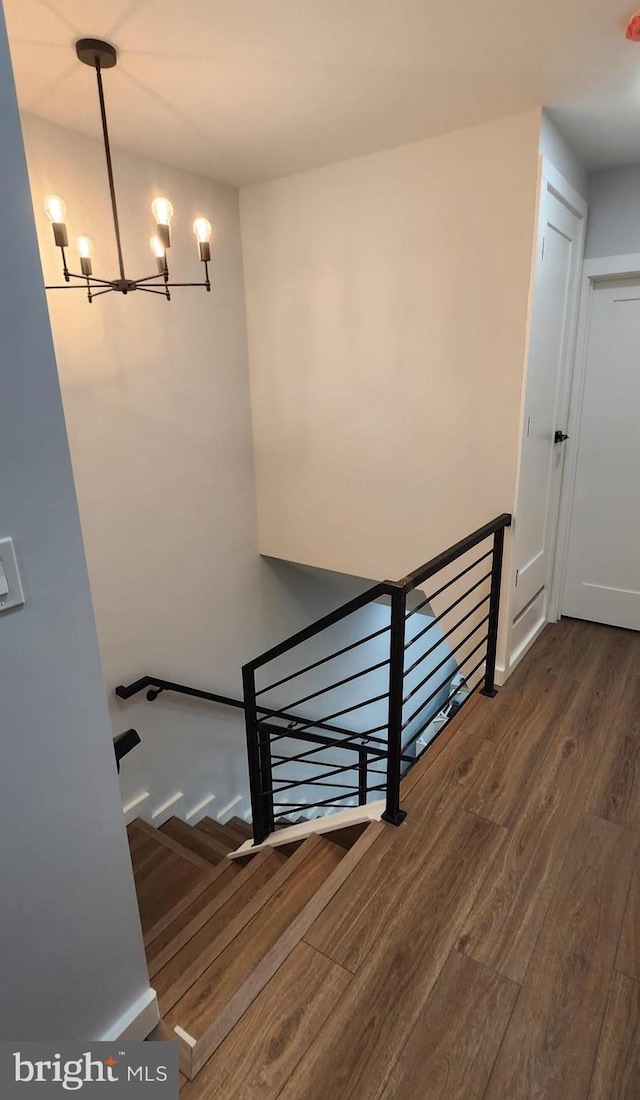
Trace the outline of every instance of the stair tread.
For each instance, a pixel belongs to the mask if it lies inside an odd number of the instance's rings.
[[[215,898],[219,897],[240,874],[240,870],[230,863],[222,869],[222,873],[204,887],[197,897],[179,911],[169,925],[146,945],[146,955],[151,977],[156,961],[192,922],[198,914],[207,908]]]
[[[166,1015],[170,1026],[179,1025],[196,1038],[205,1031],[206,1027],[240,987],[340,862],[344,852],[330,841],[316,836],[314,845],[309,845],[305,854],[296,864],[295,869],[269,899],[269,904],[264,906],[241,930],[221,953],[207,968]]]
[[[144,841],[140,838],[141,828],[132,828],[130,832],[132,851],[132,864],[142,927],[145,933],[180,901],[181,897],[195,886],[209,870],[205,863],[201,867],[194,863],[192,858],[166,846],[160,838],[153,835],[155,831],[146,826]]]
[[[253,838],[253,829],[251,823],[248,822],[234,815],[227,824],[235,829],[245,840]]]
[[[228,846],[228,851],[234,851],[243,843],[246,838],[241,838],[230,825],[223,825],[215,821],[209,817],[205,817],[196,824],[195,828],[199,831],[218,840],[223,844]]]
[[[172,817],[162,825],[160,831],[166,835],[172,838],[210,862],[216,864],[225,859],[232,846],[228,845],[197,829],[178,818]]]
[[[198,911],[193,906],[190,918],[186,923],[180,920],[162,938],[162,943],[149,959],[150,975],[154,980],[154,987],[165,1008],[169,998],[165,996],[184,972],[201,954],[213,940],[222,933],[247,904],[268,882],[278,868],[286,862],[285,858],[273,850],[259,855],[252,864],[237,872],[238,876],[230,888],[227,882],[226,897],[212,898]]]

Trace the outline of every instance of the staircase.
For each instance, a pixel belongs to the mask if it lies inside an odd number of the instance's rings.
[[[385,826],[377,823],[305,837],[302,841],[231,857],[252,835],[251,826],[236,817],[223,826],[206,817],[194,827],[173,817],[157,830],[138,818],[127,829],[151,983],[157,992],[163,1024],[162,1036],[179,1042],[181,1072],[192,1081],[290,954]]]

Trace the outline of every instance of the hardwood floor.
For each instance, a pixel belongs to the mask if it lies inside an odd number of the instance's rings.
[[[386,827],[351,875],[198,1076],[181,1090],[183,1100],[520,1100],[640,1100],[640,634],[568,619],[547,629],[495,700],[474,699],[406,779],[403,790],[407,820],[400,828]]]

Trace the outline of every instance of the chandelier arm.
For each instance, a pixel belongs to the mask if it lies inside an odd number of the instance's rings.
[[[169,288],[176,287],[204,287],[210,290],[210,283],[206,282],[181,282],[177,283],[173,282],[169,282],[166,284]]]
[[[115,235],[117,247],[119,267],[121,279],[126,279],[124,268],[119,222],[111,155],[106,110],[102,80],[100,60],[96,55],[95,64],[103,134],[107,169]]]
[[[91,298],[115,291],[115,287],[111,286],[106,287],[108,288],[95,291],[91,290]]]
[[[165,278],[164,272],[160,273],[156,273],[152,275],[135,280],[136,285],[140,286],[140,284],[147,283],[154,281],[164,280]]]
[[[166,296],[165,290],[160,288],[154,288],[142,285],[138,285],[136,289],[145,292],[153,294],[158,294],[164,296]]]
[[[74,273],[67,270],[65,272],[65,277],[67,276],[71,279],[82,280],[86,287],[87,278],[92,284],[113,287],[113,281],[111,280],[102,279],[96,276],[88,276],[81,274]]]

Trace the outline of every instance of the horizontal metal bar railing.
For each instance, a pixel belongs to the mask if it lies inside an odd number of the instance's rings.
[[[418,740],[433,721],[433,716],[431,716],[420,729],[411,736],[408,740],[404,742],[403,747],[405,752],[409,748]],[[485,662],[487,656],[483,656],[479,662],[466,675],[467,683],[471,678],[482,666]],[[458,691],[454,691],[449,696],[444,706],[453,699]],[[479,687],[479,683],[472,688],[466,701],[475,690]]]
[[[394,586],[389,582],[385,581],[374,586],[362,594],[293,635],[248,663],[243,667],[255,670],[288,652],[350,616],[357,611],[385,596],[391,595]]]
[[[369,667],[306,695],[288,705],[280,711],[270,711],[270,717],[285,716],[294,709],[305,703],[313,700],[333,691],[382,668],[388,666],[390,659],[386,659],[375,664]]]
[[[503,513],[495,519],[477,530],[451,547],[446,551],[438,555],[398,582],[400,586],[407,592],[419,587],[427,580],[462,556],[490,536],[511,525],[511,514]]]
[[[387,626],[373,632],[365,637],[339,649],[324,657],[290,674],[271,684],[256,691],[256,698],[283,685],[288,682],[299,677],[365,644],[384,634],[389,633],[391,627]]]
[[[452,676],[447,676],[407,719],[403,721],[401,728],[403,732],[408,728],[418,715],[439,693],[447,684],[450,680]],[[458,666],[458,672],[462,667],[487,641],[488,635],[485,635],[475,647],[470,652]]]
[[[418,667],[454,633],[476,612],[490,599],[490,594],[488,593],[472,608],[452,627],[445,633],[437,641],[409,666],[405,668],[405,678],[413,672]],[[407,652],[407,646],[404,651]]]
[[[436,625],[440,623],[446,616],[472,594],[483,583],[491,578],[491,573],[487,573],[477,581],[459,597],[446,609],[433,618],[426,627],[413,637],[405,646],[405,652],[410,648]],[[490,593],[487,593],[486,599],[490,599]]]
[[[470,632],[459,642],[455,648],[451,649],[441,661],[430,670],[428,674],[403,697],[403,706],[420,691],[436,673],[450,661],[480,628],[488,622],[489,617],[488,613],[480,622],[476,624]]]
[[[422,601],[408,612],[406,618],[408,620],[425,606],[430,603],[464,576],[470,572],[488,558],[492,556],[492,549],[486,553],[469,565],[454,577],[449,580],[434,592],[425,597]]]

